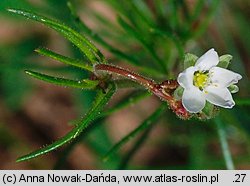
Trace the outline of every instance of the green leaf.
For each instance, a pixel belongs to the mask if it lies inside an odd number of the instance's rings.
[[[103,160],[106,161],[126,143],[130,140],[136,136],[142,131],[148,128],[158,120],[160,116],[163,112],[165,110],[166,106],[165,104],[162,104],[157,110],[146,119],[135,129],[123,138],[116,144],[110,150],[104,157]]]
[[[94,81],[86,79],[78,81],[71,80],[63,78],[55,77],[44,74],[39,73],[37,72],[26,70],[25,73],[37,79],[47,82],[57,85],[61,86],[65,86],[69,87],[85,89],[94,89],[98,85],[98,81]]]
[[[181,42],[180,38],[175,34],[170,31],[164,30],[165,31],[158,29],[156,26],[155,28],[151,28],[150,31],[151,32],[160,36],[164,38],[169,39],[173,42],[179,54],[179,56],[181,59],[184,55],[184,53],[183,44]]]
[[[191,16],[191,21],[195,21],[195,20],[199,19],[203,9],[204,8],[205,0],[198,0],[195,5],[194,11],[193,12]]]
[[[119,23],[126,32],[139,41],[144,48],[151,54],[153,61],[158,67],[162,72],[166,72],[166,68],[164,62],[158,56],[156,52],[152,46],[152,45],[148,43],[142,35],[138,32],[130,25],[124,20],[120,17],[119,16],[118,21]]]
[[[71,2],[68,2],[67,5],[71,13],[71,15],[77,26],[86,34],[90,36],[98,42],[104,46],[108,48],[111,46],[105,41],[97,34],[93,31],[82,21],[81,20],[79,16],[78,16],[76,11],[74,7]]]
[[[205,17],[201,21],[201,23],[197,29],[192,32],[192,35],[193,39],[194,39],[201,36],[206,30],[211,20],[215,14],[218,7],[219,7],[219,3],[220,3],[222,2],[218,0],[214,0],[213,2],[212,0],[210,4],[209,2],[210,7],[208,7],[208,12],[207,12]]]
[[[45,48],[39,48],[35,50],[35,51],[41,55],[49,57],[55,60],[63,63],[69,65],[73,66],[87,70],[91,72],[93,72],[93,70],[92,66],[90,66],[86,64],[83,63],[83,61],[75,59],[70,58],[56,53],[52,51]]]
[[[228,54],[226,54],[219,57],[219,62],[217,66],[223,68],[227,68],[230,63],[231,59],[232,61],[233,56]]]
[[[114,54],[118,57],[122,59],[124,59],[128,61],[133,63],[134,64],[138,65],[138,60],[133,57],[124,53],[121,51],[115,48],[108,43],[103,39],[96,33],[91,30],[80,18],[77,14],[75,9],[72,4],[73,3],[68,2],[67,4],[71,12],[71,14],[73,18],[76,23],[76,24],[79,28],[80,29],[86,34],[91,37],[97,42]]]
[[[63,137],[57,141],[43,148],[21,157],[16,160],[18,162],[24,161],[43,155],[56,149],[76,138],[81,134],[83,130],[89,126],[93,120],[95,120],[100,113],[100,112],[108,102],[111,98],[115,92],[116,88],[114,84],[110,84],[108,88],[104,94],[102,90],[98,91],[95,101],[92,107],[86,115],[86,117],[79,122],[78,126],[73,129],[67,134]]]
[[[184,69],[185,69],[191,66],[194,66],[198,58],[196,55],[190,53],[186,53],[184,57]]]
[[[67,4],[71,12],[72,17],[76,24],[79,28],[81,30],[87,35],[100,44],[108,50],[118,58],[124,60],[125,60],[131,64],[136,66],[140,71],[145,73],[147,74],[151,74],[151,75],[156,77],[160,75],[165,76],[165,74],[160,74],[159,71],[141,65],[139,59],[120,50],[114,47],[107,42],[95,32],[90,29],[80,18],[77,14],[75,9],[72,4],[73,3],[68,2]]]
[[[97,63],[98,62],[106,62],[106,60],[101,52],[85,37],[69,27],[57,21],[49,19],[49,18],[33,13],[32,12],[18,9],[8,9],[8,11],[15,14],[20,15],[32,20],[37,21],[53,29],[62,35],[80,49],[91,62],[93,64]]]
[[[82,142],[87,136],[88,138],[88,134],[92,134],[93,130],[94,130],[99,127],[102,123],[102,120],[95,120],[94,125],[90,125],[84,130],[82,132],[78,137],[69,144],[61,151],[53,168],[55,170],[61,169],[65,169],[65,162],[66,162],[68,157],[74,148],[77,144]],[[78,126],[80,122],[80,120],[76,121],[78,122],[74,121],[76,126]]]
[[[143,0],[131,0],[133,1],[128,1],[135,7],[135,11],[136,11],[138,15],[137,17],[142,20],[146,22],[149,25],[153,25],[155,21],[154,18],[154,17],[151,10],[150,9],[150,8],[147,3]]]

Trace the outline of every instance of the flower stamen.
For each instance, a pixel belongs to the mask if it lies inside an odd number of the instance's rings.
[[[196,71],[194,74],[193,82],[194,86],[198,87],[202,92],[205,87],[206,86],[207,86],[209,78],[209,74],[208,71],[203,72],[199,71]]]

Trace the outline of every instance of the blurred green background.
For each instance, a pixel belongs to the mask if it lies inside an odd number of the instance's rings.
[[[85,24],[81,24],[71,16],[66,0],[0,0],[0,7],[0,155],[0,169],[125,169],[226,169],[217,129],[216,121],[222,124],[234,164],[236,169],[250,169],[250,90],[249,86],[250,60],[249,52],[250,44],[250,28],[249,24],[250,12],[250,0],[230,0],[226,1],[212,0],[76,0],[69,1],[76,7],[77,13]],[[234,95],[236,106],[231,110],[220,109],[220,119],[203,122],[196,120],[184,121],[179,119],[170,111],[166,111],[159,121],[140,136],[136,137],[122,147],[110,161],[102,161],[103,155],[109,151],[112,146],[136,127],[159,106],[160,100],[153,96],[142,99],[102,119],[95,121],[86,133],[85,137],[77,142],[46,155],[24,163],[15,163],[16,158],[29,152],[51,143],[70,131],[73,122],[85,114],[91,104],[95,95],[95,91],[83,91],[51,85],[31,78],[24,74],[24,69],[30,69],[58,76],[79,79],[90,75],[78,69],[60,64],[48,58],[40,56],[33,51],[37,48],[43,46],[64,55],[85,60],[83,55],[70,43],[54,31],[34,22],[12,15],[5,10],[9,8],[20,8],[33,11],[51,18],[57,19],[83,33],[100,48],[110,62],[133,70],[159,81],[176,77],[182,70],[183,57],[185,52],[195,53],[198,57],[211,48],[215,48],[220,55],[231,54],[234,58],[229,68],[243,75],[243,79],[239,83],[240,91]],[[137,93],[134,89],[120,89],[110,102],[108,107],[127,101]],[[164,63],[165,72],[161,72],[156,67],[158,63]]]

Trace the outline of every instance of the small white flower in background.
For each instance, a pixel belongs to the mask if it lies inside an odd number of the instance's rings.
[[[206,101],[218,106],[226,108],[232,108],[235,104],[231,94],[228,88],[229,86],[237,83],[242,77],[240,74],[231,71],[223,68],[217,67],[216,66],[219,62],[219,57],[217,53],[214,49],[211,49],[208,51],[196,61],[195,65],[188,68],[181,73],[179,75],[177,80],[180,85],[184,88],[182,99],[182,103],[184,107],[188,112],[193,113],[197,113],[201,111],[205,106]]]

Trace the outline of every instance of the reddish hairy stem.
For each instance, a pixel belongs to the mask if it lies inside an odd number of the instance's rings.
[[[132,80],[133,81],[138,83],[150,89],[154,84],[154,82],[153,81],[135,73],[125,69],[111,65],[102,64],[99,64],[95,65],[95,70],[100,70],[109,72],[114,73],[127,78]]]
[[[98,64],[96,65],[95,66],[95,70],[100,70],[117,74],[126,78],[130,79],[135,82],[140,84],[148,89],[157,96],[165,100],[170,101],[174,98],[167,93],[163,91],[162,92],[163,86],[167,84],[157,84],[153,81],[149,79],[135,73],[125,69],[111,65],[103,64]],[[164,87],[167,88],[169,87]]]
[[[98,64],[94,66],[96,72],[97,71],[104,71],[116,74],[122,76],[131,80],[143,86],[148,89],[155,95],[161,99],[168,102],[169,105],[172,110],[180,117],[184,119],[189,119],[190,115],[185,109],[182,105],[181,101],[175,100],[171,95],[174,90],[179,86],[177,81],[175,80],[167,80],[159,84],[155,83],[154,81],[144,77],[140,75],[125,69],[111,65],[103,64]]]

